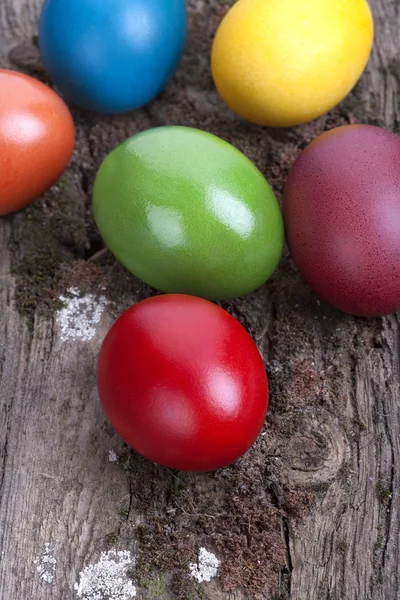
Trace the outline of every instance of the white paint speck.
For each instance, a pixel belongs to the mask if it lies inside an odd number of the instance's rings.
[[[65,306],[57,312],[57,321],[61,330],[61,341],[76,340],[89,341],[94,338],[96,331],[96,326],[99,322],[107,304],[107,299],[103,296],[97,296],[93,294],[87,294],[81,297],[78,289],[74,288],[69,288],[67,292],[68,296],[60,296],[60,300]]]
[[[116,451],[110,450],[109,453],[109,462],[117,462],[118,460],[118,455],[114,452]]]
[[[136,595],[136,589],[132,582],[126,574],[128,568],[134,566],[135,562],[134,558],[129,551],[119,551],[112,550],[102,553],[98,562],[84,568],[80,575],[79,583],[75,583],[74,587],[77,597],[86,600],[132,600]]]
[[[282,372],[283,368],[283,366],[277,361],[271,361],[273,362],[269,363],[268,368],[267,370],[272,373],[278,373]]]
[[[55,574],[57,561],[52,552],[52,545],[49,543],[45,543],[45,548],[41,556],[35,557],[34,563],[36,566],[36,571],[38,572],[40,579],[47,583],[51,584],[54,578]]]
[[[216,576],[220,562],[220,560],[212,553],[208,551],[204,548],[200,548],[197,563],[190,563],[189,567],[190,569],[190,575],[194,578],[200,583],[204,581],[209,582],[212,578]]]

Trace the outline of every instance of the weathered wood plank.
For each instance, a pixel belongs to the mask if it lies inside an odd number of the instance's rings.
[[[108,150],[127,136],[158,123],[183,124],[204,128],[234,143],[260,167],[279,194],[288,168],[301,147],[324,128],[355,120],[379,124],[399,132],[400,47],[400,10],[396,0],[373,0],[376,23],[376,43],[369,67],[356,91],[337,109],[313,124],[286,131],[269,131],[238,121],[222,103],[213,87],[208,64],[210,42],[226,2],[210,0],[190,1],[190,40],[181,69],[161,97],[144,110],[111,119],[74,110],[78,134],[77,147],[64,181],[32,209],[0,220],[0,522],[1,539],[0,599],[64,600],[75,597],[74,587],[84,566],[97,561],[102,551],[112,548],[131,551],[139,560],[132,579],[148,585],[137,590],[141,598],[208,598],[213,599],[270,597],[298,600],[384,600],[400,598],[399,569],[399,463],[400,455],[399,324],[396,316],[377,320],[355,319],[326,307],[305,287],[287,256],[272,281],[251,296],[225,305],[248,327],[264,355],[271,382],[271,403],[267,426],[253,450],[236,465],[216,474],[184,475],[153,466],[129,452],[105,421],[96,393],[94,367],[101,341],[116,314],[151,291],[106,259],[93,269],[82,261],[101,246],[90,215],[90,190],[95,171]],[[66,339],[53,297],[72,285],[105,294],[109,303],[95,327],[95,335],[89,340]],[[0,1],[0,65],[8,66],[8,51],[22,42],[29,43],[36,30],[40,0]],[[201,545],[213,551],[221,559],[220,578],[196,588],[184,575],[185,560],[192,561]],[[31,294],[35,269],[42,274],[43,260],[34,250],[33,227],[39,228],[45,257],[59,251],[60,260],[36,289],[27,318],[16,309],[29,306],[23,287]],[[37,569],[48,542],[50,555],[57,560],[51,582],[43,579]],[[148,570],[152,563],[167,586]],[[118,454],[119,462],[109,462],[110,449]]]

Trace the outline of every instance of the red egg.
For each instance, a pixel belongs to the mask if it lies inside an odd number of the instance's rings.
[[[154,297],[136,304],[120,316],[108,333],[102,345],[97,366],[97,383],[100,398],[109,421],[124,440],[137,451],[152,461],[171,468],[189,471],[204,471],[218,469],[236,460],[249,449],[259,434],[265,419],[268,403],[268,384],[263,362],[257,347],[248,333],[237,320],[215,304],[193,296],[174,294]]]
[[[13,71],[0,69],[0,215],[4,215],[22,208],[49,189],[59,178],[70,160],[75,140],[75,131],[72,117],[66,105],[56,93],[44,84],[29,76]]]
[[[288,243],[293,258],[304,279],[321,298],[342,311],[360,316],[371,317],[389,314],[400,309],[400,137],[378,127],[363,125],[348,125],[324,133],[308,145],[295,162],[289,174],[285,189],[283,207]]]

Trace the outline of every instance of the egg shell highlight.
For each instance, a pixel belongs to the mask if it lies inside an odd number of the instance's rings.
[[[275,270],[282,254],[284,239],[282,213],[272,189],[256,166],[236,148],[214,135],[193,128],[165,126],[142,132],[123,142],[106,157],[97,174],[93,191],[93,212],[99,230],[107,245],[120,262],[135,275],[153,287],[165,292],[191,294],[214,300],[226,299],[245,294],[261,286]]]
[[[52,90],[41,82],[29,76],[10,70],[0,69],[0,215],[4,215],[21,209],[47,191],[59,178],[67,166],[73,151],[75,139],[75,130],[73,120],[68,108],[59,96]]]
[[[272,127],[285,127],[297,125],[319,117],[337,105],[352,89],[365,69],[372,47],[374,31],[372,15],[366,0],[240,0],[233,5],[220,24],[213,43],[211,59],[212,72],[216,87],[226,104],[238,115],[257,124]]]
[[[97,365],[97,386],[102,404],[109,421],[125,442],[148,459],[170,468],[188,471],[207,471],[220,468],[236,460],[251,447],[262,429],[268,406],[268,382],[261,356],[251,337],[237,320],[217,305],[196,297],[181,295],[161,295],[140,302],[122,314],[109,331],[102,345]]]
[[[84,108],[105,113],[118,113],[133,110],[146,104],[160,94],[178,67],[185,45],[187,30],[186,0],[45,0],[41,13],[39,27],[39,45],[43,62],[53,82],[66,98]]]

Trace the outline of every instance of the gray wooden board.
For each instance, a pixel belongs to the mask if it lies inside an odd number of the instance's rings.
[[[396,316],[375,320],[356,319],[336,312],[323,304],[304,286],[287,256],[272,281],[248,298],[229,303],[229,308],[249,328],[265,357],[271,384],[271,417],[253,455],[260,456],[295,489],[313,490],[314,500],[300,518],[282,517],[282,543],[286,549],[286,562],[270,590],[257,597],[302,600],[393,600],[400,598],[399,535],[400,512],[399,491],[400,432],[399,427],[399,324]],[[1,529],[0,600],[66,600],[75,598],[74,585],[84,567],[98,560],[101,552],[110,548],[110,532],[118,532],[115,548],[136,554],[140,550],[135,528],[145,519],[140,510],[135,510],[136,477],[108,458],[110,450],[121,456],[127,452],[121,440],[106,423],[96,393],[94,366],[100,344],[116,314],[147,293],[137,281],[129,293],[103,312],[91,340],[63,339],[59,316],[37,312],[31,321],[16,309],[17,276],[13,274],[29,251],[25,238],[27,211],[0,220],[0,523]],[[244,151],[266,175],[279,194],[285,174],[299,148],[328,126],[349,122],[370,122],[399,132],[400,64],[400,10],[397,0],[372,0],[376,29],[375,47],[368,68],[355,92],[336,110],[310,125],[286,131],[269,131],[240,122],[223,104],[214,89],[209,71],[208,48],[226,3],[216,0],[189,0],[190,36],[186,56],[175,78],[158,100],[134,114],[111,118],[75,111],[78,135],[74,157],[65,176],[75,220],[88,232],[91,183],[99,163],[109,150],[128,135],[160,123],[193,125],[220,135]],[[22,43],[30,44],[37,28],[40,0],[0,0],[0,66],[10,66],[9,51]],[[195,598],[256,598],[256,594],[240,587],[227,593],[218,578],[197,588]],[[55,561],[52,582],[41,578],[38,565],[48,543]],[[178,598],[160,584],[159,591],[138,588],[138,598]],[[297,424],[291,435],[271,426],[275,422]],[[196,484],[210,490],[208,476],[201,476]],[[282,371],[290,374],[282,387]],[[46,199],[40,206],[46,220]],[[170,476],[160,469],[157,478]],[[260,571],[269,569],[268,564],[259,564]],[[19,63],[34,61],[25,55]],[[207,545],[202,536],[197,546]],[[210,491],[210,506],[216,499]]]

